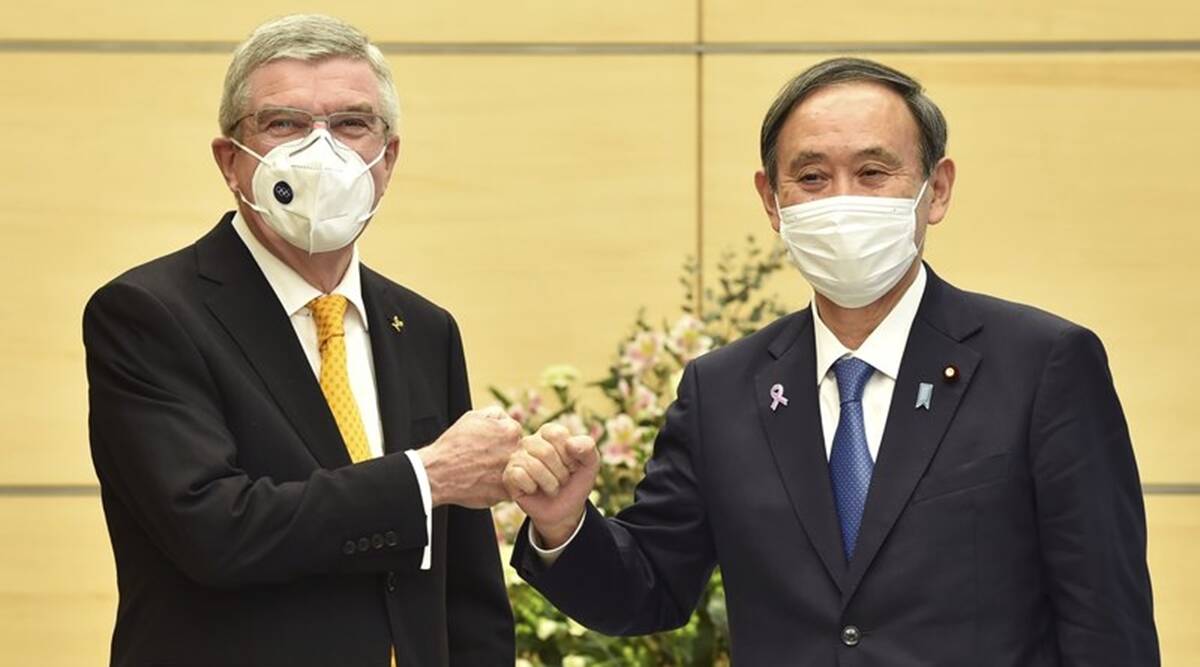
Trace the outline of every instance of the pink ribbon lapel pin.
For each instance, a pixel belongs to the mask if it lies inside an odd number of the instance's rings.
[[[787,406],[788,404],[788,400],[784,395],[784,385],[776,383],[770,389],[770,396],[771,400],[770,408],[774,413],[780,405]]]

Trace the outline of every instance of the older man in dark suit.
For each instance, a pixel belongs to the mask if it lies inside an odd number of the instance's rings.
[[[518,443],[519,426],[502,413],[471,411],[460,333],[451,314],[360,264],[355,243],[383,195],[397,157],[396,91],[381,53],[357,29],[327,16],[288,16],[260,26],[236,51],[228,71],[213,154],[239,206],[194,245],[131,270],[98,290],[84,312],[92,451],[116,561],[120,599],[112,645],[113,665],[148,665],[513,665],[513,627],[488,506],[506,495],[499,472]]]
[[[505,471],[506,482],[532,520],[513,556],[520,573],[569,615],[605,633],[640,635],[685,623],[715,565],[722,567],[736,665],[929,667],[1148,667],[1160,663],[1145,556],[1145,520],[1135,459],[1102,345],[1094,333],[1045,312],[954,288],[921,262],[926,229],[947,215],[956,167],[944,154],[947,132],[942,114],[910,76],[862,59],[835,59],[804,71],[784,88],[764,120],[756,185],[768,216],[815,293],[813,305],[688,365],[632,507],[607,520],[584,502],[598,465],[594,445],[551,427],[526,440]]]

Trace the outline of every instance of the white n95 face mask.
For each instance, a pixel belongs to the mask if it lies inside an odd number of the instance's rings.
[[[776,194],[776,205],[780,220],[780,235],[787,246],[793,262],[816,291],[840,306],[847,308],[863,307],[882,297],[901,280],[919,253],[915,244],[916,210],[928,184],[926,180],[915,199],[849,195],[829,197],[781,208]]]
[[[353,242],[376,211],[374,182],[369,170],[383,158],[386,146],[368,165],[357,152],[338,141],[324,128],[316,128],[306,136],[277,146],[262,157],[233,138],[233,143],[259,161],[252,178],[253,203],[239,190],[241,200],[258,213],[271,228],[292,245],[311,254],[341,249]]]

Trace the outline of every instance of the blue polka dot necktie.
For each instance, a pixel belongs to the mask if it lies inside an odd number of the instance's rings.
[[[849,562],[853,556],[872,475],[873,463],[868,447],[863,420],[862,394],[866,383],[875,369],[860,359],[849,357],[836,361],[833,368],[837,381],[840,403],[840,412],[829,460],[829,471],[842,535],[845,559]]]

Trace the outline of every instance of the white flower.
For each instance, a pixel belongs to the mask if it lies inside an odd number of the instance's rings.
[[[579,370],[573,366],[565,364],[557,364],[546,367],[543,371],[541,377],[541,384],[545,387],[564,389],[580,379],[580,374]]]
[[[585,656],[571,654],[563,657],[562,664],[561,662],[562,667],[587,667],[588,661],[587,657]]]
[[[501,544],[499,548],[501,559],[503,577],[506,589],[510,589],[514,586],[528,586],[520,576],[511,564],[511,559],[513,548],[511,545],[505,545]]]
[[[543,618],[538,620],[535,630],[536,635],[539,639],[544,641],[554,635],[557,631],[559,627],[558,623],[551,619]]]
[[[704,326],[702,322],[691,314],[685,314],[675,323],[670,332],[665,343],[666,347],[681,358],[685,364],[711,350],[713,346],[713,338],[704,335]]]
[[[571,636],[578,637],[582,636],[587,633],[587,628],[572,619],[568,619],[568,632]]]
[[[524,658],[517,658],[514,667],[533,667],[533,664],[528,660]]]
[[[585,435],[589,433],[589,429],[581,416],[576,413],[567,413],[558,417],[554,422],[564,427],[572,436],[579,435]]]
[[[678,396],[678,389],[683,377],[684,369],[680,369],[671,375],[669,382],[669,386],[671,387],[672,395],[671,401],[674,401]]]

